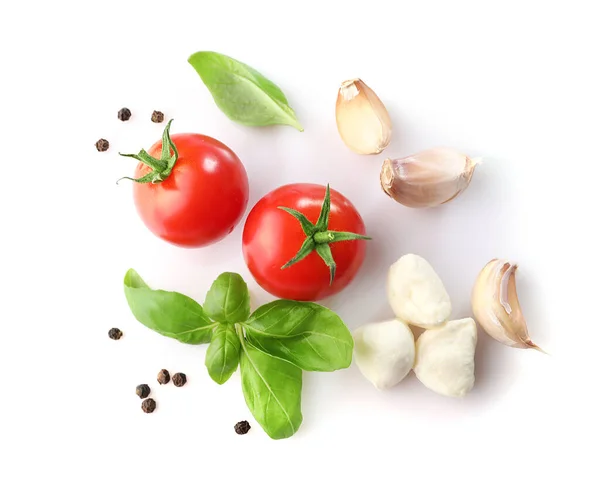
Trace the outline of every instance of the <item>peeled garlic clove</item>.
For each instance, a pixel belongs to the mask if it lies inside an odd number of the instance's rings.
[[[354,349],[354,360],[361,372],[377,389],[382,390],[393,386],[400,382],[410,371],[414,363],[415,355],[415,347],[413,334],[407,325],[397,320],[393,320],[366,325],[356,330],[353,334],[355,344]]]
[[[392,123],[386,108],[376,94],[360,79],[354,79],[343,82],[339,90],[336,105],[336,120],[339,134],[346,145],[353,151],[359,154],[377,154],[383,151],[389,144],[391,137]]]
[[[517,295],[515,274],[517,265],[504,260],[494,259],[487,264],[479,274],[475,283],[471,299],[473,312],[477,321],[488,334],[498,341],[508,346],[519,348],[531,348],[543,351],[530,340],[525,319],[521,310]]]
[[[463,397],[473,388],[475,379],[474,370],[474,358],[477,339],[477,331],[475,321],[469,317],[464,319],[450,321],[438,328],[426,330],[418,339],[416,345],[416,355],[414,371],[417,377],[426,387],[435,392],[446,396],[457,397]]]
[[[446,321],[450,316],[452,308],[449,296],[441,280],[430,264],[420,256],[413,254],[407,254],[391,265],[388,273],[387,292],[389,303],[396,316],[404,322],[426,328],[440,325]]]
[[[475,168],[479,163],[480,159],[472,159],[457,151],[447,148],[435,148],[400,159],[386,159],[383,164],[380,176],[381,186],[386,194],[398,202],[406,206],[415,208],[436,206],[450,201],[462,193],[469,185]]]

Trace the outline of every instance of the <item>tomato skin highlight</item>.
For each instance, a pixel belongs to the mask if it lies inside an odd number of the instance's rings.
[[[148,229],[163,240],[181,247],[201,247],[217,242],[233,231],[241,219],[247,207],[249,193],[248,178],[245,168],[235,153],[220,141],[204,135],[187,133],[171,135],[172,140],[178,151],[179,156],[170,176],[160,183],[133,183],[134,202],[139,215]],[[141,178],[152,170],[140,161],[135,170],[134,178]],[[159,140],[147,151],[153,158],[160,158],[162,146]]]
[[[333,295],[339,292],[353,280],[364,260],[366,249],[366,241],[362,240],[337,242],[330,244],[333,257],[337,265],[334,281],[330,286],[330,270],[315,251],[299,262],[285,269],[280,268],[297,253],[306,237],[298,220],[277,207],[282,206],[296,210],[304,214],[312,223],[316,223],[321,209],[326,188],[322,185],[301,183],[285,185],[269,193],[256,203],[249,214],[245,224],[242,238],[244,259],[251,273],[259,285],[268,292],[277,297],[302,301],[316,301]],[[346,197],[332,189],[329,230],[352,232],[365,235],[365,225],[358,211]]]

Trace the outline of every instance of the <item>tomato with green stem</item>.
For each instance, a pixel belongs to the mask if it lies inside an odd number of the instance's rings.
[[[356,209],[347,198],[335,190],[319,185],[302,183],[285,185],[264,196],[252,209],[245,223],[243,234],[243,253],[248,268],[259,285],[276,297],[303,301],[315,301],[338,293],[353,280],[364,260],[367,239],[364,222]]]
[[[200,247],[219,241],[231,232],[240,221],[247,207],[249,190],[247,174],[243,165],[234,152],[220,141],[204,135],[187,133],[170,135],[171,120],[165,128],[162,138],[147,151],[142,149],[138,154],[120,154],[139,160],[133,178],[126,177],[134,181],[133,190],[135,206],[146,227],[157,236],[175,245],[186,247]]]

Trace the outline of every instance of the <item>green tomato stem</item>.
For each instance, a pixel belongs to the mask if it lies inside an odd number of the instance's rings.
[[[129,177],[122,177],[118,182],[123,179],[131,180],[138,183],[156,183],[161,182],[169,177],[178,159],[178,151],[171,138],[170,133],[171,119],[167,124],[163,132],[162,138],[161,155],[160,159],[154,158],[143,149],[138,154],[129,154],[119,153],[121,156],[133,158],[147,165],[152,171],[137,179]]]
[[[318,220],[315,225],[309,221],[305,215],[296,210],[281,206],[278,208],[291,215],[298,220],[306,237],[299,250],[294,257],[280,268],[285,269],[297,263],[305,258],[311,253],[315,251],[329,268],[330,272],[330,286],[335,278],[336,264],[329,245],[334,242],[364,240],[371,240],[370,237],[350,232],[329,231],[328,228],[331,205],[330,194],[330,188],[328,184]]]

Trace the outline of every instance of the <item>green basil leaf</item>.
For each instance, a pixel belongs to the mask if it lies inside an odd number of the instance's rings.
[[[227,56],[215,52],[201,51],[190,56],[188,61],[200,76],[212,95],[216,104],[231,120],[247,126],[289,125],[303,132],[303,130],[294,112],[280,88],[251,67]]]
[[[131,269],[125,275],[124,284],[126,299],[133,314],[138,321],[147,327],[165,336],[173,338],[185,343],[194,344],[205,343],[211,341],[212,331],[217,324],[211,321],[197,302],[181,293],[150,289],[135,270]]]
[[[225,272],[221,274],[213,283],[207,294],[204,305],[204,309],[208,316],[214,320],[223,323],[235,323],[246,320],[250,314],[250,297],[246,283],[240,275],[236,273]]]
[[[246,342],[243,347],[240,361],[240,365],[243,393],[248,407],[256,420],[271,438],[280,439],[292,436],[299,428],[302,422],[301,403],[302,371],[291,363],[265,353]]]
[[[216,383],[221,384],[225,383],[237,369],[239,363],[240,349],[240,340],[232,324],[219,324],[216,328],[209,346],[206,353],[205,362],[209,375]]]
[[[354,343],[350,332],[339,316],[331,310],[314,303],[279,300],[260,307],[253,313],[248,321],[243,323],[248,340],[255,346],[263,351],[286,360],[307,371],[330,371],[350,367]]]

